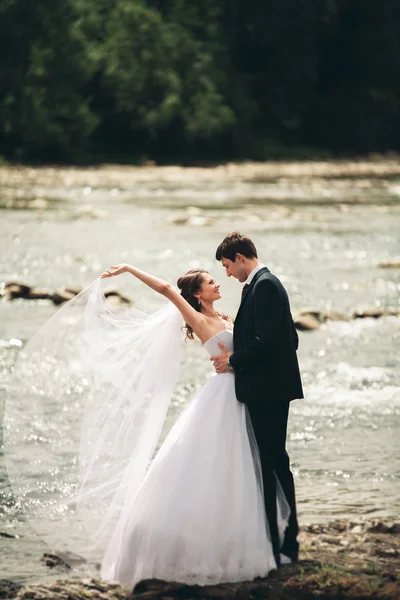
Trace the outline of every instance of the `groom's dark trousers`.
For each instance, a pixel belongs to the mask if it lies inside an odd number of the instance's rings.
[[[301,380],[296,351],[298,346],[298,338],[291,315],[289,300],[285,289],[279,280],[265,266],[256,273],[243,297],[234,325],[234,351],[229,360],[235,372],[236,399],[247,404],[260,455],[262,469],[266,512],[274,553],[278,557],[280,552],[297,559],[298,549],[297,535],[298,531],[294,484],[286,448],[287,425],[290,401],[296,398],[303,398]],[[276,476],[279,481],[290,507],[291,513],[282,548],[280,545],[278,533],[276,499]]]
[[[248,406],[250,417],[260,453],[264,490],[265,508],[269,526],[272,545],[275,555],[282,553],[293,558],[297,558],[298,550],[298,544],[297,540],[298,528],[296,508],[294,482],[290,468],[289,457],[285,449],[287,424],[289,408],[289,402],[278,402],[267,407],[253,406]],[[277,523],[276,478],[277,476],[290,507],[290,515],[288,527],[285,533],[284,545],[280,549],[280,544]]]

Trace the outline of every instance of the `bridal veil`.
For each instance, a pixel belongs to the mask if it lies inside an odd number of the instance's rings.
[[[137,493],[157,445],[179,369],[183,319],[178,310],[170,303],[151,315],[129,308],[109,308],[104,295],[104,280],[98,279],[53,316],[33,337],[21,352],[10,380],[4,416],[4,446],[6,467],[16,503],[45,542],[52,548],[77,552],[87,558],[103,551],[124,508],[124,499]]]

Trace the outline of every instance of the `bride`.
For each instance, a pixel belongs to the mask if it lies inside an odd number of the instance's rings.
[[[179,369],[183,325],[188,339],[200,338],[207,358],[220,352],[218,341],[233,351],[232,320],[215,310],[214,302],[220,299],[219,285],[206,270],[193,269],[178,279],[179,294],[170,284],[125,263],[108,268],[99,278],[58,311],[24,347],[15,366],[5,408],[4,447],[8,476],[29,520],[46,543],[95,557],[102,553],[101,576],[131,589],[141,580],[151,578],[201,585],[243,581],[265,576],[276,566],[265,513],[259,455],[246,405],[236,400],[233,372],[213,375],[177,420],[152,462]],[[149,316],[135,309],[111,309],[106,301],[102,280],[128,272],[168,300],[167,305]],[[278,525],[281,541],[288,521],[289,507],[277,480]]]
[[[264,510],[262,481],[257,448],[245,405],[236,401],[233,373],[223,373],[211,378],[176,422],[149,468],[136,495],[124,499],[124,506],[105,553],[101,568],[101,576],[130,588],[140,580],[150,578],[202,585],[249,580],[265,576],[276,567]],[[216,311],[213,303],[221,298],[220,286],[207,271],[194,268],[177,281],[180,294],[166,282],[127,264],[113,265],[100,276],[104,279],[128,272],[169,300],[180,311],[186,326],[186,338],[193,339],[196,334],[209,356],[220,352],[218,342],[222,341],[227,348],[233,349],[232,323],[229,317]],[[281,537],[288,519],[288,506],[280,489],[277,498]]]

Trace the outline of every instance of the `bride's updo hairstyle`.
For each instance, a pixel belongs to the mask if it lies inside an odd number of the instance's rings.
[[[181,296],[198,312],[201,312],[201,306],[198,299],[194,296],[201,288],[204,279],[204,275],[209,273],[204,269],[192,269],[178,279],[177,285],[181,292]],[[186,322],[186,338],[194,340],[193,330]]]

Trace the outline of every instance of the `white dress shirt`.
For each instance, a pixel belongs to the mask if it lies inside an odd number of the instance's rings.
[[[250,284],[254,277],[256,273],[260,270],[265,267],[265,265],[261,263],[258,266],[253,269],[244,283],[245,284],[250,285]]]

